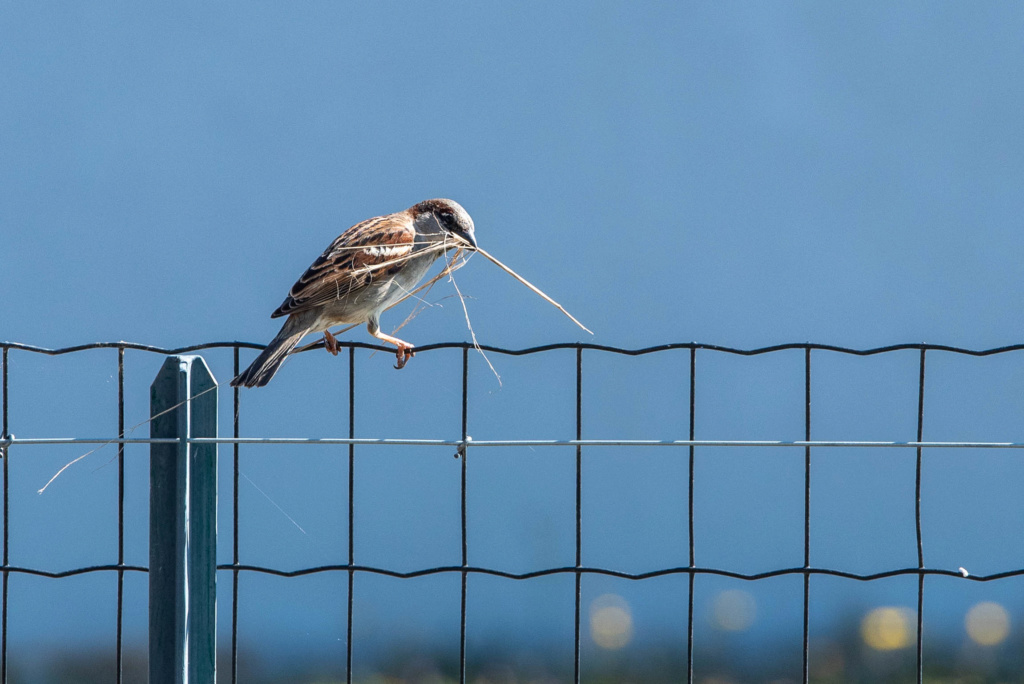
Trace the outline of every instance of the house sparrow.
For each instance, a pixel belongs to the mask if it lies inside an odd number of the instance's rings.
[[[367,323],[369,334],[398,347],[396,368],[402,368],[413,353],[413,345],[382,332],[379,323],[380,314],[412,291],[441,253],[453,248],[476,248],[473,220],[458,203],[447,199],[432,199],[418,203],[405,211],[369,219],[353,226],[340,235],[293,285],[287,298],[271,317],[289,316],[279,333],[248,368],[231,381],[231,386],[264,386],[271,380],[287,356],[306,334],[323,332],[327,351],[337,355],[337,341],[328,329],[334,325]]]

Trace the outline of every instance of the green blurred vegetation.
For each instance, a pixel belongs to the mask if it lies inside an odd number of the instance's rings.
[[[809,663],[810,681],[820,684],[916,683],[916,642],[905,648],[889,651],[874,651],[863,642],[858,625],[853,623],[827,640],[811,641]],[[924,681],[933,684],[976,684],[1024,681],[1024,644],[1016,634],[998,647],[982,647],[968,642],[928,643],[924,653]],[[694,651],[694,682],[698,684],[797,683],[803,679],[800,638],[794,644],[789,639],[747,652],[721,648]],[[686,682],[686,643],[631,647],[620,651],[599,651],[582,661],[581,680],[589,684],[664,684]],[[495,643],[486,658],[472,657],[467,659],[467,682],[474,684],[555,684],[573,681],[572,650],[554,649],[516,650]],[[343,644],[337,653],[315,656],[263,649],[239,651],[238,681],[247,684],[333,684],[345,682]],[[113,650],[39,654],[27,658],[13,657],[9,680],[12,684],[107,684],[115,681]],[[402,647],[371,664],[356,665],[354,680],[357,684],[452,684],[458,681],[458,653],[418,652]],[[139,649],[125,649],[123,673],[125,683],[146,682],[146,653]],[[223,649],[219,658],[219,681],[230,681],[230,654]]]

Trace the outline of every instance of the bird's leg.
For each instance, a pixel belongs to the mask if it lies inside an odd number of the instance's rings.
[[[329,330],[325,330],[323,334],[325,347],[328,352],[335,356],[337,356],[339,349],[338,343],[336,338]]]
[[[377,326],[372,320],[367,327],[371,335],[385,342],[396,345],[397,348],[396,357],[397,362],[395,366],[396,369],[402,369],[406,364],[408,360],[414,356],[413,345],[395,337],[386,334],[381,331],[378,324]]]

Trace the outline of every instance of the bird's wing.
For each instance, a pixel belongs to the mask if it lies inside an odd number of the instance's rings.
[[[415,239],[413,219],[406,211],[369,219],[353,226],[340,235],[306,271],[293,286],[284,302],[271,316],[278,317],[308,310],[334,300],[354,295],[375,281],[392,276],[400,270],[411,256]]]

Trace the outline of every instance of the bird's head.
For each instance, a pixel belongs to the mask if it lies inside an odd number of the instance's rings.
[[[473,220],[461,205],[451,199],[431,199],[419,203],[411,208],[415,220],[427,233],[439,233],[454,237],[457,243],[462,243],[466,246],[475,249],[477,245]]]

